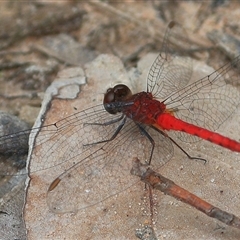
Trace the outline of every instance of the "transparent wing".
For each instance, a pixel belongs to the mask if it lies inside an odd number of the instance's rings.
[[[69,156],[71,151],[68,146],[64,157],[70,161],[70,167],[54,181],[54,188],[48,191],[47,198],[48,205],[51,210],[58,213],[75,212],[80,209],[99,203],[107,198],[120,192],[134,184],[135,180],[131,176],[130,171],[133,157],[139,156],[147,161],[149,160],[152,145],[145,135],[142,135],[134,122],[128,120],[121,132],[117,136],[113,141],[92,146],[91,145],[83,147],[81,144],[86,141],[79,141],[76,143],[77,149],[73,155]],[[156,167],[160,167],[172,157],[173,151],[172,144],[170,140],[151,128],[145,128],[156,143],[151,164]],[[108,125],[104,130],[100,130],[101,134],[108,131]],[[88,135],[96,135],[91,131]],[[83,130],[76,134],[80,136]],[[113,129],[110,129],[111,133],[113,133]],[[155,163],[154,159],[159,159]]]
[[[240,102],[240,92],[238,88],[233,85],[239,85],[239,75],[234,71],[233,67],[240,69],[240,55],[231,62],[225,65],[216,71],[205,77],[184,87],[173,93],[164,101],[168,109],[173,109],[175,116],[185,121],[204,128],[214,131],[233,114]],[[188,137],[183,133],[177,133],[179,138],[184,141],[189,142],[196,140],[194,137]]]
[[[187,57],[183,58],[179,58],[176,51],[173,54],[174,44],[180,37],[185,39],[186,46],[190,49],[190,45],[187,45],[188,41],[187,35],[185,31],[180,25],[175,22],[170,22],[166,31],[162,46],[161,52],[155,60],[150,69],[147,79],[147,91],[153,93],[153,96],[157,98],[162,101],[167,97],[173,92],[175,92],[188,84],[192,74],[192,63],[191,58]]]
[[[174,47],[174,43],[180,36],[187,35],[181,27],[174,22],[171,22],[167,29],[163,43],[162,50],[154,62],[150,69],[147,81],[148,81],[148,91],[152,92],[155,98],[164,102],[168,110],[173,110],[175,116],[186,122],[214,131],[219,128],[220,125],[229,118],[236,109],[240,102],[240,91],[232,85],[239,85],[239,77],[233,69],[233,68],[240,69],[240,56],[236,57],[232,62],[225,65],[209,75],[195,82],[190,81],[192,74],[192,62],[190,58],[186,57],[180,57],[172,53]],[[170,135],[175,135],[183,141],[187,142],[191,142],[199,140],[199,138],[183,133],[170,133]]]
[[[46,126],[42,126],[35,140],[33,155],[35,163],[31,165],[30,174],[39,171],[61,165],[62,169],[68,169],[56,179],[61,180],[55,188],[48,192],[48,205],[51,210],[58,212],[73,212],[79,209],[87,207],[97,203],[121,191],[134,184],[134,181],[129,180],[132,159],[135,155],[149,162],[152,145],[148,138],[140,132],[138,126],[129,118],[120,132],[113,141],[99,143],[112,137],[123,120],[120,115],[112,115],[106,112],[102,105],[100,105],[72,115],[53,124]],[[173,149],[171,141],[150,127],[146,127],[145,129],[154,141],[155,145],[154,152],[151,164],[157,167],[161,166],[170,159],[173,153]],[[16,144],[23,137],[28,136],[29,130],[18,133],[19,134],[13,136],[11,135],[3,137],[2,141],[6,142],[14,140]],[[31,130],[37,133],[39,128]],[[155,163],[154,159],[159,159]]]

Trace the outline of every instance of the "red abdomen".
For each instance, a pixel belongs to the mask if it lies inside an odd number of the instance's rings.
[[[196,126],[192,124],[188,123],[176,118],[170,114],[166,113],[162,113],[157,116],[157,120],[155,125],[154,126],[162,130],[172,130],[185,132],[199,137],[203,139],[207,140],[221,146],[229,149],[233,151],[240,152],[240,143],[229,138],[223,136],[219,134],[200,127]]]

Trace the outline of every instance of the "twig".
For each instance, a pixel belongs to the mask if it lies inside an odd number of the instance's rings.
[[[140,177],[143,182],[147,184],[153,188],[158,190],[183,202],[188,204],[204,213],[208,216],[216,219],[230,226],[240,229],[240,218],[232,214],[222,210],[214,206],[193,194],[188,191],[177,185],[172,181],[164,177],[158,173],[149,168],[149,166],[142,164],[138,158],[134,158],[133,163],[133,167],[131,170],[131,174],[135,175]]]

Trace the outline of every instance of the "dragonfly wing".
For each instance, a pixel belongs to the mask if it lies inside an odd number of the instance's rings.
[[[121,122],[115,119],[119,119],[120,115],[111,115],[107,112],[105,110],[102,105],[98,105],[98,106],[90,108],[70,116],[50,125],[41,127],[41,131],[38,135],[35,142],[34,148],[38,148],[35,154],[41,154],[41,162],[32,168],[30,172],[33,172],[51,168],[57,165],[64,164],[67,160],[69,163],[69,167],[73,164],[71,159],[76,159],[80,151],[84,157],[90,154],[89,145],[87,148],[85,145],[91,144],[91,150],[96,148],[93,143],[106,140],[110,138],[114,134],[115,130],[120,123]],[[104,125],[104,123],[108,123],[113,122],[110,124]]]
[[[167,29],[163,42],[161,51],[160,53],[153,63],[150,69],[147,79],[147,91],[153,93],[153,96],[161,100],[163,100],[168,96],[188,84],[192,74],[192,63],[191,58],[187,57],[178,57],[177,52],[173,53],[174,45],[179,38],[184,38],[186,44],[190,50],[190,46],[188,46],[187,35],[184,29],[180,25],[175,22],[170,22]]]
[[[233,67],[240,69],[240,56],[236,57],[231,63],[227,64],[211,74],[195,82],[190,81],[192,74],[192,62],[190,58],[181,58],[171,52],[174,48],[174,42],[182,36],[186,36],[185,31],[177,24],[170,23],[167,29],[162,46],[162,50],[154,62],[149,72],[148,79],[148,91],[152,92],[155,98],[165,103],[168,110],[172,110],[175,116],[184,121],[214,131],[228,118],[232,115],[239,103],[240,94],[238,90],[231,85],[230,82],[237,86],[237,79],[239,78],[233,70],[232,72]],[[182,141],[191,142],[198,140],[198,138],[184,133],[175,133]]]
[[[47,201],[49,208],[53,211],[58,213],[75,212],[80,209],[94,205],[128,188],[136,183],[136,179],[130,173],[132,166],[132,158],[138,156],[147,161],[150,157],[151,145],[150,141],[139,130],[139,129],[135,123],[129,120],[116,138],[117,139],[100,145],[96,151],[92,152],[88,156],[81,160],[82,155],[81,153],[72,160],[79,161],[56,179],[48,192],[47,197]],[[152,162],[154,166],[159,167],[169,160],[173,153],[171,141],[154,130],[150,128],[147,130],[156,143]]]
[[[174,93],[167,99],[166,104],[168,109],[174,109],[175,116],[184,121],[214,131],[233,114],[240,102],[240,93],[238,88],[232,85],[237,85],[238,77],[236,73],[232,68],[234,66],[240,69],[240,55],[232,61],[234,62],[229,63],[207,76],[195,82],[194,82]],[[198,139],[194,137],[186,137],[186,133],[177,133],[180,139],[187,142],[191,142]]]

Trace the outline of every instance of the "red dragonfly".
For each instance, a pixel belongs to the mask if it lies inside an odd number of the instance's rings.
[[[187,57],[181,59],[176,55],[171,54],[169,40],[174,37],[176,25],[171,21],[163,42],[162,52],[157,58],[150,69],[147,81],[147,92],[141,92],[133,95],[127,86],[121,84],[107,90],[102,104],[77,113],[50,125],[41,127],[42,135],[36,139],[35,147],[42,146],[44,149],[43,160],[46,164],[33,170],[37,171],[52,167],[57,164],[67,164],[67,170],[57,177],[49,186],[47,200],[49,208],[55,212],[72,212],[95,204],[125,189],[134,183],[123,177],[129,175],[132,153],[151,164],[156,170],[169,160],[173,154],[173,143],[179,147],[190,158],[197,158],[189,156],[176,141],[190,142],[197,141],[197,136],[235,151],[240,152],[240,143],[213,132],[232,115],[240,102],[240,95],[238,90],[227,82],[232,76],[232,67],[240,67],[240,56],[211,74],[195,82],[190,82],[192,70],[191,59]],[[178,131],[176,140],[169,136],[165,130],[173,130]],[[16,145],[21,138],[30,132],[26,131],[15,136]],[[119,179],[119,185],[117,189],[112,183]],[[0,138],[0,143],[7,140],[8,136]],[[116,162],[115,158],[121,156],[121,162]],[[54,139],[54,143],[48,143],[48,139]],[[58,158],[58,163],[52,159]],[[40,129],[33,129],[34,133]]]
[[[188,84],[191,76],[191,58],[180,58],[176,55],[170,54],[169,39],[174,37],[175,31],[171,30],[175,28],[174,22],[170,22],[163,44],[163,49],[151,67],[147,80],[147,92],[132,94],[127,86],[120,84],[107,90],[103,102],[105,112],[98,107],[89,109],[65,121],[60,121],[56,126],[67,131],[66,122],[75,124],[79,127],[75,130],[79,131],[81,122],[82,137],[86,131],[93,138],[89,140],[83,140],[79,143],[83,146],[83,153],[87,152],[82,159],[53,181],[48,190],[48,204],[55,212],[72,211],[68,200],[74,205],[85,207],[92,205],[122,190],[113,188],[111,183],[119,178],[123,189],[131,184],[124,181],[124,174],[129,174],[130,164],[124,160],[130,157],[123,156],[129,147],[135,149],[137,156],[141,155],[149,164],[153,160],[153,165],[158,168],[171,158],[173,153],[172,142],[179,147],[191,158],[179,145],[173,138],[169,137],[165,130],[181,131],[177,136],[181,141],[188,142],[196,141],[196,136],[212,142],[234,151],[240,152],[240,143],[213,132],[217,128],[230,117],[240,103],[240,96],[239,91],[227,82],[233,76],[229,73],[232,67],[240,67],[240,56],[211,74],[195,82]],[[79,185],[89,194],[80,194],[78,199],[67,199],[62,195],[67,184],[72,191],[79,192]],[[96,194],[100,187],[98,182],[104,183],[105,191],[101,194]],[[93,173],[86,176],[85,172],[97,172],[101,172],[101,181]],[[122,157],[121,163],[116,163],[115,158],[120,153]],[[87,203],[80,199],[88,198]],[[162,160],[155,161],[160,155]],[[141,137],[141,143],[137,142]],[[77,158],[73,155],[73,159]]]

